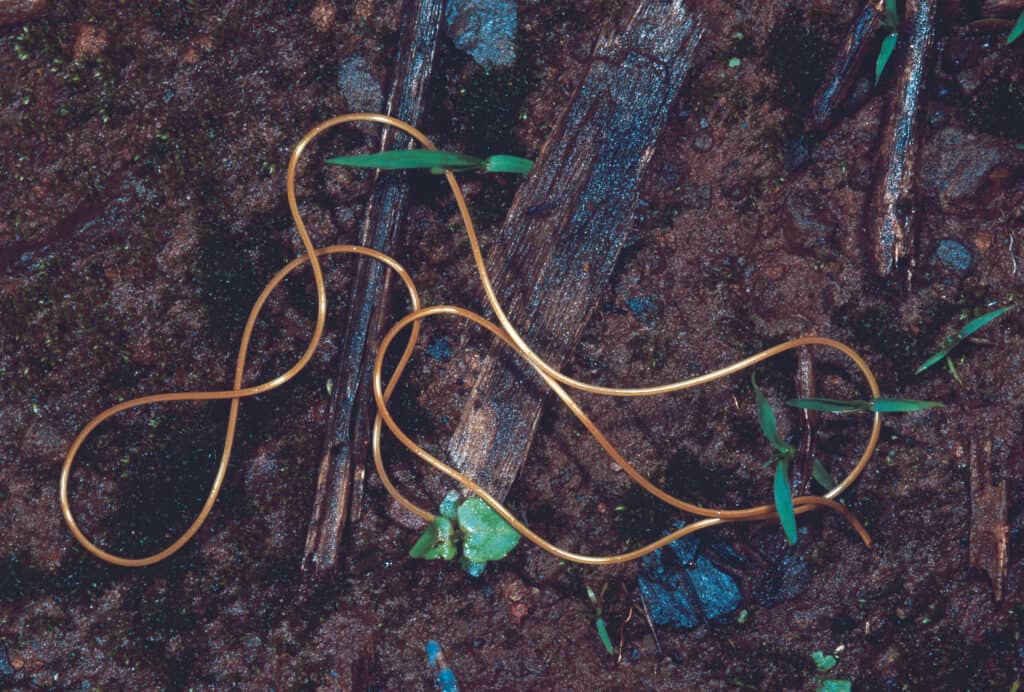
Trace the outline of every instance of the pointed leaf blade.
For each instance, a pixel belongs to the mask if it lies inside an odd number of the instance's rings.
[[[958,334],[959,341],[965,339],[1011,309],[1013,306],[1006,306],[990,312],[971,320],[962,328]]]
[[[508,173],[526,175],[532,170],[533,164],[532,160],[509,155],[493,155],[485,159],[485,171],[491,173]]]
[[[944,403],[933,401],[912,400],[900,399],[876,399],[871,402],[871,411],[878,413],[893,413],[912,412],[936,408],[943,407]]]
[[[751,381],[755,396],[758,420],[763,433],[774,448],[782,454],[792,454],[793,447],[781,439],[778,433],[774,411],[756,382],[756,376],[752,374]]]
[[[834,478],[822,462],[815,457],[813,460],[812,477],[827,491],[832,490],[837,484]]]
[[[843,400],[823,398],[804,398],[786,401],[787,405],[798,408],[825,412],[844,413],[870,410],[870,402],[865,400]]]
[[[879,82],[882,74],[896,46],[898,36],[894,33],[890,33],[883,38],[880,48],[878,56],[876,60],[875,79],[876,86]]]
[[[1006,44],[1009,45],[1015,42],[1024,32],[1024,10],[1018,17],[1015,24],[1007,38]]]
[[[483,168],[485,164],[482,159],[464,154],[424,149],[415,149],[411,150],[393,150],[364,155],[345,156],[328,159],[326,163],[339,166],[388,170],[417,169],[432,169],[469,170]]]
[[[777,463],[773,487],[774,502],[785,535],[789,546],[797,543],[797,529],[792,497],[789,483],[788,462],[780,459]]]

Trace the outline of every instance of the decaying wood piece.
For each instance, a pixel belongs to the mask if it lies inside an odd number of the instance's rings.
[[[797,485],[796,490],[799,496],[808,494],[810,487],[810,480],[813,475],[813,463],[819,415],[816,411],[805,409],[799,410],[803,433],[800,449],[798,473],[794,474],[794,480]],[[798,398],[804,399],[815,398],[817,394],[815,371],[812,352],[810,348],[804,347],[797,350],[797,368],[795,374],[796,393]]]
[[[980,13],[982,17],[1001,17],[1011,19],[1015,19],[1024,9],[1024,0],[984,0]]]
[[[836,56],[830,67],[825,80],[815,95],[805,118],[805,132],[822,132],[830,128],[860,74],[862,65],[870,54],[875,34],[881,23],[882,12],[878,0],[866,0],[850,25]]]
[[[913,271],[913,236],[917,219],[916,180],[920,156],[920,125],[925,87],[933,50],[936,16],[936,0],[906,0],[907,17],[896,48],[902,58],[899,74],[888,101],[880,131],[874,178],[864,214],[864,232],[873,271],[878,277],[890,277],[898,265],[906,267],[908,283]]]
[[[620,32],[600,38],[595,47],[586,74],[539,156],[531,174],[519,192],[487,256],[495,286],[511,320],[527,341],[556,368],[570,351],[608,281],[624,241],[638,197],[639,184],[667,118],[668,112],[695,60],[696,50],[704,31],[700,18],[679,0],[641,0]],[[542,405],[543,391],[533,386],[520,362],[496,345],[484,362],[449,447],[449,462],[504,500],[527,455]]]
[[[1003,411],[976,409],[965,414],[964,419],[969,421],[968,441],[969,447],[967,451],[970,468],[970,486],[971,506],[969,555],[971,566],[987,573],[991,580],[995,601],[1001,601],[1007,573],[1008,555],[1007,482],[1013,476],[1011,467],[1018,463],[1014,457],[1022,453],[1019,438],[1019,410]]]
[[[371,367],[387,310],[390,277],[377,262],[362,259],[358,261],[348,305],[347,319],[333,373],[334,386],[327,416],[314,508],[307,536],[302,566],[305,571],[320,574],[331,571],[336,565],[350,503],[354,512],[358,509],[368,447],[368,420],[372,397],[368,395]],[[425,92],[430,78],[444,4],[442,0],[409,0],[403,15],[411,18],[402,39],[386,113],[418,126],[423,110]],[[408,190],[400,174],[378,172],[358,243],[392,254],[401,241],[401,225],[406,209]],[[411,139],[389,127],[381,137],[380,151],[411,145]]]

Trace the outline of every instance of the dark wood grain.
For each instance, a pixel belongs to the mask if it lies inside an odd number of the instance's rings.
[[[390,277],[379,263],[365,260],[358,261],[341,342],[333,371],[334,388],[329,406],[322,448],[314,508],[307,535],[302,565],[306,573],[321,574],[331,572],[337,565],[349,507],[358,512],[369,439],[368,422],[373,398],[368,395],[371,366],[387,312]],[[425,92],[430,79],[444,3],[440,0],[408,0],[403,15],[409,18],[399,50],[386,113],[417,126],[422,118]],[[401,242],[401,230],[407,204],[408,190],[401,174],[378,172],[358,242],[392,255]],[[381,136],[380,151],[412,145],[410,139],[388,127]]]
[[[700,18],[680,1],[646,0],[637,3],[620,30],[599,38],[583,79],[539,155],[532,173],[520,190],[487,255],[496,289],[512,321],[531,345],[552,364],[558,367],[571,350],[608,281],[626,237],[637,200],[639,185],[669,111],[696,59],[697,48],[704,31]],[[543,403],[543,393],[506,350],[495,347],[486,358],[449,447],[449,461],[500,498],[505,498],[527,455]]]
[[[908,0],[906,6],[907,17],[900,35],[894,63],[899,66],[899,73],[889,95],[880,131],[874,178],[864,214],[864,230],[871,268],[876,275],[883,278],[892,276],[898,266],[905,270],[908,283],[912,276],[914,235],[918,214],[916,182],[920,159],[920,136],[924,96],[934,46],[936,15],[936,0]]]

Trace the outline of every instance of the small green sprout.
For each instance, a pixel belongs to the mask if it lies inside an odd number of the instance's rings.
[[[791,491],[789,485],[789,464],[796,457],[796,449],[780,438],[773,409],[763,394],[756,381],[756,376],[752,374],[751,381],[754,391],[759,423],[763,433],[776,451],[773,455],[776,465],[773,487],[774,504],[779,515],[781,525],[789,545],[794,545],[797,541],[797,527]]]
[[[463,568],[472,576],[480,576],[486,567],[486,563],[504,558],[519,542],[521,535],[479,497],[472,497],[458,504],[458,494],[452,490],[441,503],[438,516],[426,528],[409,552],[410,557],[421,559],[438,559],[451,560],[459,553],[459,543],[462,549],[461,562]]]
[[[1009,45],[1015,42],[1024,32],[1024,11],[1022,11],[1018,17],[1011,31],[1006,40],[1006,44]]]
[[[812,478],[827,491],[832,490],[837,484],[834,478],[825,466],[817,458],[813,458]]]
[[[595,609],[596,613],[596,618],[595,625],[600,639],[605,649],[609,655],[614,655],[614,649],[603,616],[602,601],[607,587],[607,583],[602,589],[600,598],[599,598],[588,584],[586,587],[588,597]]]
[[[446,170],[458,172],[478,171],[488,173],[499,173],[528,174],[532,168],[533,162],[528,159],[507,155],[494,155],[485,159],[463,154],[425,149],[383,151],[375,154],[345,156],[328,159],[326,163],[333,165],[361,168],[372,168],[385,170],[428,169],[432,172],[440,173]]]
[[[819,681],[818,686],[818,692],[852,692],[852,683],[847,680],[839,680],[828,679]]]
[[[819,650],[813,652],[811,656],[817,668],[821,672],[827,672],[836,666],[838,662],[834,655],[827,655]]]
[[[956,334],[945,341],[943,347],[936,353],[930,357],[916,370],[914,374],[918,374],[946,358],[948,363],[952,367],[952,361],[948,359],[948,354],[962,342],[970,336],[1009,310],[1014,306],[1005,306],[982,315],[970,321]],[[955,373],[955,367],[951,370]]]
[[[876,61],[875,74],[876,85],[880,80],[881,76],[897,44],[898,31],[900,23],[900,18],[896,0],[885,0],[885,17],[882,25],[887,29],[887,33],[883,38]]]

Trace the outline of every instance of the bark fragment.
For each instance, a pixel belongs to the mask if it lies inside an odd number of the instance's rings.
[[[336,568],[349,508],[358,513],[369,443],[369,419],[373,405],[369,382],[372,363],[387,312],[390,277],[379,263],[360,258],[357,264],[345,327],[334,370],[334,388],[329,406],[313,513],[308,530],[302,566],[304,571],[322,575]],[[408,0],[403,16],[412,18],[403,35],[386,113],[417,126],[423,113],[424,97],[430,78],[444,4],[442,0]],[[392,255],[401,242],[401,225],[407,204],[408,190],[400,175],[378,171],[372,195],[368,204],[359,243]],[[381,138],[380,151],[411,145],[411,139],[388,127]]]
[[[913,236],[918,215],[916,183],[920,153],[920,128],[926,79],[932,59],[936,18],[936,0],[908,0],[905,6],[907,16],[896,48],[901,57],[899,74],[893,89],[890,93],[881,128],[873,182],[864,216],[864,228],[872,271],[879,277],[889,278],[899,265],[906,268],[908,284],[913,272]]]
[[[545,145],[487,254],[495,286],[510,318],[528,342],[557,368],[579,335],[608,280],[624,241],[638,196],[638,187],[671,106],[694,62],[697,48],[704,31],[699,15],[687,9],[682,1],[640,0],[621,31],[602,37],[596,44],[586,74]],[[508,350],[495,346],[489,354],[465,406],[449,449],[449,462],[503,500],[526,458],[541,409],[543,395]]]

